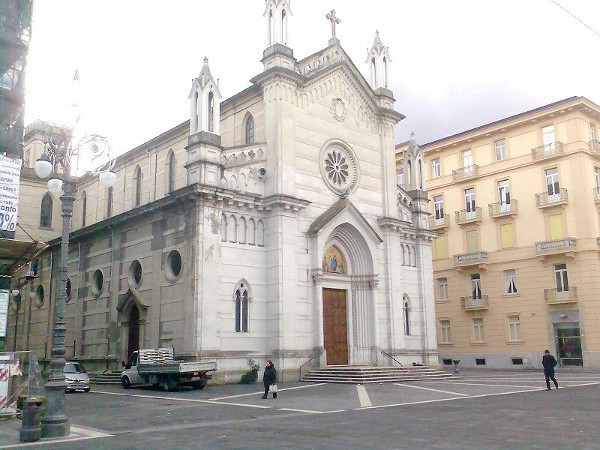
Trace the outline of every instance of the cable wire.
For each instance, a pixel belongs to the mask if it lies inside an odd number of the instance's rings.
[[[600,33],[580,19],[555,0],[549,0],[577,21],[579,22],[595,34],[600,37]]]

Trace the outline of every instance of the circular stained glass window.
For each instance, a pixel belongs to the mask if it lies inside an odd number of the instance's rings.
[[[355,189],[358,183],[358,166],[356,157],[350,148],[345,144],[339,141],[329,142],[321,151],[321,171],[325,182],[329,188],[338,194],[349,194]]]

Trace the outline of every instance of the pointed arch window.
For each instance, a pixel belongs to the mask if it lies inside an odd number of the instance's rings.
[[[236,242],[237,234],[237,223],[236,219],[234,215],[232,215],[228,218],[227,225],[227,236],[229,240],[229,242]]]
[[[225,214],[222,214],[221,219],[221,240],[222,242],[226,242],[227,240],[227,231],[228,233],[227,224],[227,218]]]
[[[175,155],[173,151],[170,151],[168,158],[168,173],[167,188],[167,192],[173,192],[175,189],[175,172],[177,163]]]
[[[250,297],[249,288],[247,282],[241,281],[236,287],[234,294],[235,312],[235,332],[248,332],[249,328],[249,303]]]
[[[142,172],[139,166],[137,166],[134,173],[135,190],[134,195],[134,206],[138,206],[141,204],[142,186]]]
[[[52,225],[52,220],[53,200],[50,193],[46,193],[42,199],[41,203],[40,214],[40,227],[50,228]]]
[[[256,244],[261,247],[264,246],[264,225],[263,223],[260,219],[257,224],[256,233]]]
[[[256,228],[254,219],[250,219],[248,223],[248,228],[247,233],[248,239],[247,237],[248,244],[253,245],[255,245],[255,230]]]
[[[388,62],[386,57],[384,57],[383,60],[383,65],[384,73],[383,71],[384,81],[384,87],[387,88],[388,86]]]
[[[268,44],[272,46],[274,34],[273,19],[273,12],[271,9],[269,12],[269,22],[268,27],[269,25],[268,36]]]
[[[214,130],[214,95],[212,91],[210,91],[208,95],[208,131],[212,133]]]
[[[404,332],[407,336],[411,334],[410,331],[410,299],[405,295],[403,299],[403,308],[404,328]]]
[[[245,142],[246,144],[250,144],[254,143],[254,120],[252,115],[249,115],[246,121],[245,132]]]
[[[377,75],[376,66],[376,62],[374,56],[371,60],[371,73],[372,83],[374,90],[377,86],[377,81],[376,77]]]
[[[286,10],[282,10],[281,30],[281,43],[285,45],[287,44],[286,40],[287,32],[287,23]]]
[[[87,196],[85,191],[83,191],[82,194],[81,198],[82,200],[82,225],[80,226],[85,227],[86,225],[87,203]]]
[[[241,244],[245,244],[246,242],[246,236],[247,230],[246,221],[244,217],[241,217],[239,222],[238,225],[238,237],[237,241]]]
[[[112,216],[113,198],[113,188],[112,186],[108,188],[107,192],[107,196],[106,213],[107,217],[111,217]]]

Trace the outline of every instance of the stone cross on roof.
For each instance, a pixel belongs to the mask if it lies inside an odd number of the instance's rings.
[[[336,38],[336,24],[340,24],[341,20],[340,19],[336,17],[336,13],[334,9],[331,12],[326,15],[326,18],[331,22],[332,30],[332,38]]]

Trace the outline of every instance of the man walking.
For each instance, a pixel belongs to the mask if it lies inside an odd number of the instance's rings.
[[[558,364],[554,356],[550,354],[549,350],[545,350],[544,355],[542,360],[542,364],[544,368],[544,373],[548,392],[551,390],[550,383],[551,379],[554,383],[557,390],[558,388],[558,384],[555,378],[554,371],[555,366]]]

